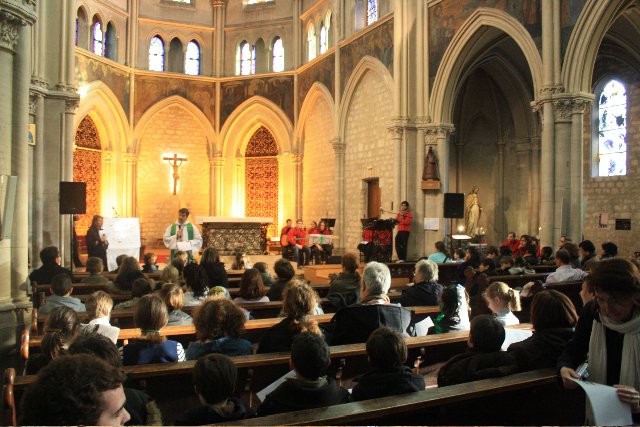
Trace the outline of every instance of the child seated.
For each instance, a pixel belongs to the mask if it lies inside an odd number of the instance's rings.
[[[295,377],[288,379],[267,396],[264,401],[257,409],[258,416],[264,416],[278,413],[295,411],[347,403],[351,400],[349,392],[336,384],[335,380],[326,374],[330,363],[330,351],[323,337],[313,333],[304,332],[298,335],[295,339],[291,348],[290,365],[295,372]]]
[[[102,284],[110,286],[112,285],[112,282],[106,277],[102,274],[104,267],[102,260],[98,257],[89,257],[86,264],[86,270],[91,276],[82,279],[80,283],[98,284]]]
[[[463,286],[454,284],[446,287],[441,294],[440,301],[441,313],[435,318],[433,327],[429,328],[429,334],[436,334],[447,333],[451,331],[469,330],[470,326],[469,317],[470,310],[469,301],[469,296]]]
[[[417,391],[425,389],[424,376],[413,373],[405,364],[408,354],[407,346],[401,334],[389,328],[382,327],[375,330],[370,336],[366,344],[368,359],[372,370],[355,379],[357,383],[352,390],[353,401],[365,400]]]
[[[500,377],[516,373],[518,369],[514,356],[500,350],[505,338],[505,331],[503,325],[490,315],[480,315],[472,320],[468,341],[468,351],[453,357],[443,365],[439,372],[437,381],[439,387],[492,378]]]
[[[483,295],[488,308],[489,308],[499,322],[506,326],[511,325],[520,324],[519,320],[512,312],[521,310],[519,292],[509,287],[506,283],[500,282],[493,282],[488,286]]]
[[[159,269],[157,264],[156,263],[157,259],[157,255],[153,253],[145,253],[144,256],[144,263],[142,269],[143,273],[148,273],[157,272]]]
[[[39,314],[46,314],[52,311],[54,308],[62,306],[68,307],[77,312],[85,312],[86,308],[80,299],[71,296],[73,289],[71,278],[66,273],[60,273],[52,277],[50,291],[52,295],[46,298],[45,304],[39,308]]]
[[[224,355],[218,354],[210,354],[196,361],[194,369],[194,386],[199,399],[202,405],[191,409],[187,411],[175,420],[175,425],[202,425],[216,423],[224,423],[236,420],[244,419],[252,415],[242,400],[236,397],[232,397],[237,381],[237,368],[231,359]]]

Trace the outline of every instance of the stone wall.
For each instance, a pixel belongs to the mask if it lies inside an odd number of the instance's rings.
[[[335,157],[334,152],[330,139],[335,133],[330,109],[325,98],[317,98],[305,122],[304,135],[303,182],[303,195],[302,205],[304,221],[308,226],[312,220],[319,221],[320,218],[336,216],[336,202]]]
[[[393,172],[394,150],[387,129],[392,117],[391,89],[387,88],[380,77],[374,71],[367,71],[361,79],[355,91],[347,112],[344,139],[346,145],[345,160],[345,226],[345,241],[344,248],[354,251],[361,239],[361,225],[359,219],[365,217],[367,212],[366,199],[366,184],[364,180],[370,178],[379,178],[382,206],[388,208],[393,200]]]
[[[143,242],[147,245],[155,245],[162,236],[167,226],[176,220],[178,208],[187,207],[191,212],[190,219],[194,222],[196,216],[205,216],[209,214],[209,162],[206,147],[205,134],[196,120],[183,107],[174,105],[161,110],[151,119],[141,139],[137,170],[137,215],[140,219]],[[163,154],[174,154],[185,155],[188,159],[179,169],[180,178],[177,195],[173,196],[173,186],[172,171],[168,163],[162,160]]]

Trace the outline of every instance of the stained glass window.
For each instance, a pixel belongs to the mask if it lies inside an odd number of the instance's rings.
[[[372,24],[378,20],[378,4],[377,0],[367,0],[367,25],[371,25]]]
[[[185,58],[185,73],[189,75],[200,75],[200,51],[199,46],[196,41],[192,41],[188,43]]]
[[[604,87],[598,98],[598,176],[611,176],[626,175],[626,159],[627,155],[626,132],[627,105],[626,90],[623,84],[616,80],[611,80]]]
[[[93,29],[93,50],[94,54],[102,56],[104,51],[103,48],[103,33],[101,27],[101,22],[98,20],[94,22]]]
[[[325,53],[328,49],[328,32],[324,25],[325,24],[323,24],[320,31],[320,54],[321,54]]]
[[[272,68],[273,72],[279,72],[284,71],[285,64],[284,63],[284,49],[283,44],[281,38],[277,37],[276,38],[273,43],[272,52],[273,59]]]
[[[164,47],[163,40],[158,36],[156,36],[151,39],[149,50],[149,70],[154,71],[164,71]]]
[[[313,60],[316,56],[316,43],[315,30],[313,26],[310,26],[308,30],[307,40],[308,46],[308,59],[309,61]]]

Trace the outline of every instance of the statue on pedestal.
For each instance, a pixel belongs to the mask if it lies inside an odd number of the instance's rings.
[[[465,207],[465,214],[466,234],[473,237],[478,233],[478,223],[481,213],[481,207],[479,203],[478,197],[479,187],[474,185],[471,191],[467,196]]]

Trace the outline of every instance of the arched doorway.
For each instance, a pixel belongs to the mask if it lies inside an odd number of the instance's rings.
[[[262,126],[252,135],[245,152],[245,216],[250,217],[272,217],[274,221],[267,229],[267,237],[278,236],[279,225],[278,220],[278,184],[279,180],[278,161],[278,148],[275,139],[266,127]]]
[[[81,216],[79,221],[76,224],[76,233],[80,236],[85,235],[91,223],[93,215],[100,215],[101,207],[101,185],[102,163],[102,148],[98,130],[93,120],[89,116],[85,116],[79,125],[76,131],[74,143],[73,172],[73,182],[85,182],[87,186],[87,191],[86,198],[87,204],[86,214]]]

